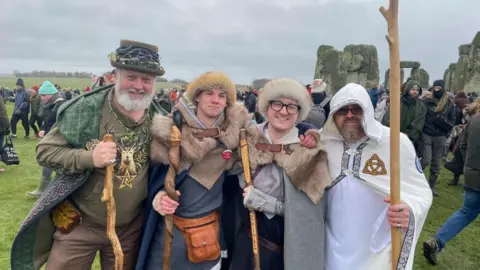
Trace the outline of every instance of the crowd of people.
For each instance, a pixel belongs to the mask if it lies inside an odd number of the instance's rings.
[[[158,269],[164,262],[166,222],[173,221],[174,237],[168,258],[173,269],[253,269],[257,259],[251,243],[258,243],[260,269],[391,269],[391,230],[401,230],[403,239],[397,269],[412,269],[415,249],[434,196],[441,160],[447,149],[460,154],[449,162],[465,164],[454,175],[465,174],[465,203],[432,238],[423,244],[425,257],[432,263],[448,241],[477,217],[480,207],[479,158],[475,138],[480,126],[477,101],[469,105],[465,94],[458,93],[453,101],[442,80],[435,81],[431,89],[424,92],[417,82],[409,79],[402,87],[400,151],[401,159],[401,204],[390,204],[389,102],[381,87],[368,90],[359,84],[349,83],[332,95],[326,92],[326,83],[319,78],[305,86],[290,78],[275,79],[266,83],[263,88],[240,92],[226,74],[212,71],[201,74],[181,89],[155,91],[156,77],[164,75],[156,46],[139,42],[122,40],[118,49],[108,57],[115,71],[106,75],[96,90],[83,94],[82,98],[67,101],[53,84],[44,81],[37,91],[44,109],[51,103],[45,117],[38,117],[41,139],[36,148],[36,159],[43,169],[40,187],[29,195],[40,196],[16,236],[11,249],[11,269],[38,269],[46,264],[46,269],[90,269],[96,255],[100,251],[102,269],[114,269],[115,255],[106,233],[108,213],[101,199],[107,165],[114,168],[114,196],[116,203],[116,230],[124,255],[124,269]],[[24,83],[18,79],[14,114],[19,110],[11,124],[12,136],[17,133],[13,126],[33,108],[31,95],[23,94]],[[181,131],[180,144],[170,140],[174,125]],[[248,155],[241,155],[241,133],[245,138]],[[113,130],[115,142],[106,142],[101,139]],[[172,147],[179,147],[178,165],[172,165],[175,159]],[[250,211],[255,215],[257,230],[252,230]],[[177,196],[170,194],[168,183],[173,183]],[[423,171],[428,166],[430,170],[428,182]],[[448,137],[454,149],[446,148]]]

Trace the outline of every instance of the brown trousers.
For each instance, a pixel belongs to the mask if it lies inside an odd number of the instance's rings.
[[[46,266],[45,270],[61,270],[65,269],[72,270],[84,270],[91,269],[97,252],[100,251],[100,261],[102,270],[107,270],[114,269],[115,258],[112,246],[106,234],[106,227],[84,219],[84,221],[76,226],[69,234],[64,234],[57,230],[54,235],[54,242]],[[142,213],[138,217],[134,218],[130,224],[116,228],[116,232],[120,241],[124,256],[124,270],[134,269],[140,244],[140,238],[142,227],[144,221]]]

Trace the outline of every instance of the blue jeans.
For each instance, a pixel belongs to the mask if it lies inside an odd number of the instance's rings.
[[[472,222],[473,222],[480,213],[480,191],[476,191],[471,189],[465,188],[464,193],[464,201],[461,209],[457,211],[444,223],[435,236],[438,243],[440,249],[443,249],[448,241],[452,239],[466,227]]]

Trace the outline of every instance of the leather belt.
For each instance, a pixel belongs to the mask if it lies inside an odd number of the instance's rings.
[[[218,127],[214,127],[216,128],[208,128],[200,132],[194,133],[193,134],[194,137],[200,140],[204,139],[205,138],[216,138],[220,136],[220,128]]]
[[[283,253],[283,249],[281,246],[274,243],[262,237],[258,236],[257,235],[259,245],[268,249],[271,251],[278,253]],[[247,234],[250,239],[252,239],[251,233],[251,229],[247,227],[244,227]]]
[[[284,147],[283,148],[283,144],[272,144],[260,143],[256,143],[255,146],[257,150],[266,151],[275,153],[282,152]]]

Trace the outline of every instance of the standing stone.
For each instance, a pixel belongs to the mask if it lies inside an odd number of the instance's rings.
[[[464,89],[466,83],[467,75],[469,64],[469,56],[465,55],[460,55],[455,68],[455,88],[450,88],[449,91],[460,91]]]
[[[480,32],[477,33],[471,44],[470,52],[469,57],[468,68],[466,82],[464,89],[467,92],[480,92]]]
[[[450,70],[447,68],[444,73],[443,78],[444,81],[447,82],[448,75],[449,75]],[[448,88],[447,85],[447,83],[446,84],[447,89]]]
[[[370,89],[377,86],[380,80],[379,75],[378,55],[376,47],[372,45],[352,45],[352,44],[345,47],[343,53],[342,60],[346,69],[347,74],[346,83],[356,83],[361,85],[367,89]]]
[[[446,87],[448,90],[452,89],[456,89],[455,74],[456,63],[451,63],[449,66],[445,81],[446,85]]]
[[[429,85],[429,75],[427,71],[422,68],[413,68],[411,71],[410,77],[414,80],[418,82],[422,88],[428,89]]]
[[[385,79],[384,86],[388,89],[390,89],[389,81],[390,77],[390,69],[387,69],[385,73]],[[401,68],[400,71],[400,79],[401,77],[400,85],[403,84],[405,72],[403,68]]]
[[[332,96],[340,89],[346,84],[346,72],[345,67],[342,61],[343,52],[337,50],[333,48],[331,48],[323,51],[318,59],[317,64],[315,78],[322,79],[328,85],[326,90],[328,95]]]
[[[405,68],[416,69],[420,68],[421,64],[420,62],[416,61],[401,61],[400,64],[400,68]]]
[[[464,44],[459,46],[459,55],[467,55],[467,57],[470,53],[472,45],[470,44]]]
[[[332,49],[335,47],[328,45],[320,45],[317,51],[317,61],[315,71],[314,79],[321,78],[322,78],[322,75],[321,70],[323,70],[323,68],[321,65],[322,59],[324,59],[324,52],[327,50]]]

